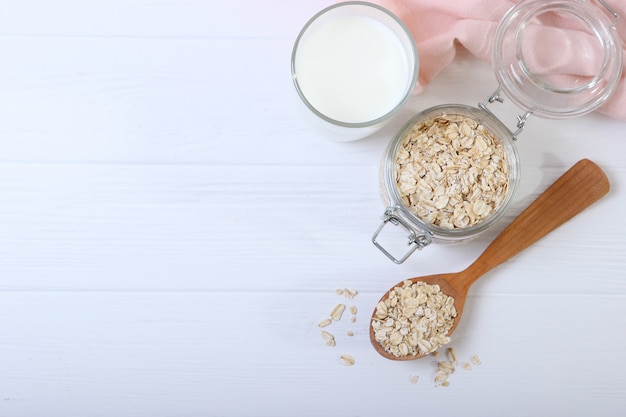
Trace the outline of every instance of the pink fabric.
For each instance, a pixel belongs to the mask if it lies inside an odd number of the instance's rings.
[[[511,0],[369,0],[388,9],[398,16],[409,28],[413,35],[417,45],[420,57],[420,72],[416,92],[420,91],[434,79],[455,58],[458,44],[465,48],[476,57],[491,62],[491,44],[497,25],[507,11],[518,2]],[[573,27],[563,36],[569,36],[571,48],[563,48],[563,41],[557,42],[559,46],[551,44],[540,30],[530,31],[528,39],[535,39],[538,46],[537,50],[552,57],[557,56],[558,60],[552,59],[554,65],[544,70],[548,70],[561,80],[582,75],[593,75],[598,66],[598,58],[591,53],[581,60],[581,54],[586,53],[585,40],[586,35],[579,33]],[[600,107],[599,111],[612,117],[626,120],[626,74],[622,74],[620,83],[611,98]],[[626,1],[617,0],[610,3],[620,16],[618,30],[622,40],[626,39]],[[539,61],[542,54],[538,54]]]

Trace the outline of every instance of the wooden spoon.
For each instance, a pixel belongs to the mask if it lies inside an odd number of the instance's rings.
[[[479,278],[492,269],[506,261],[543,237],[585,209],[606,194],[611,186],[604,172],[592,161],[585,159],[580,161],[567,171],[518,216],[486,249],[469,267],[458,273],[440,274],[413,278],[409,281],[416,282],[420,281],[433,285],[438,284],[442,292],[454,298],[454,303],[457,314],[448,336],[454,331],[461,317],[469,288]],[[410,355],[398,357],[386,351],[375,338],[372,323],[376,312],[375,308],[370,326],[370,340],[377,351],[386,358],[394,360],[408,360],[419,359],[425,355]],[[382,302],[388,298],[390,289],[381,299]],[[391,289],[403,285],[399,283]]]

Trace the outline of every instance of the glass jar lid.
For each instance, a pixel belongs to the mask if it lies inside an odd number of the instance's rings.
[[[615,28],[617,15],[611,7],[603,1],[597,6],[585,0],[524,0],[509,10],[500,23],[496,31],[493,44],[493,63],[496,76],[504,93],[519,107],[538,116],[553,118],[563,118],[581,115],[592,111],[602,104],[614,91],[620,79],[622,70],[622,44]]]

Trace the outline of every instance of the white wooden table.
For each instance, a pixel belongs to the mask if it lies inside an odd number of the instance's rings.
[[[292,44],[302,24],[331,1],[93,0],[4,0],[0,12],[0,416],[392,416],[396,415],[489,416],[617,416],[626,414],[626,134],[626,123],[595,114],[563,122],[531,118],[518,143],[523,173],[517,199],[502,224],[475,241],[451,247],[430,246],[399,267],[392,263],[369,242],[384,210],[378,190],[378,163],[389,140],[413,113],[432,105],[455,102],[476,105],[497,87],[489,65],[463,54],[423,93],[413,98],[397,118],[374,136],[354,143],[333,143],[309,127],[298,114],[288,66]],[[381,293],[399,280],[418,275],[459,270],[468,265],[507,223],[574,162],[585,157],[596,161],[609,175],[613,190],[604,199],[514,259],[485,276],[472,287],[464,318],[452,341],[462,361],[477,353],[483,365],[454,372],[447,388],[433,387],[434,359],[400,363],[382,359],[371,346],[367,337],[368,317]],[[336,335],[337,347],[325,347],[316,324],[339,302],[359,307],[356,324],[348,316],[328,329]],[[507,102],[496,110],[513,125],[518,110]],[[335,288],[354,288],[360,292],[352,301],[335,295]],[[339,364],[340,354],[351,354],[357,361],[351,368]]]

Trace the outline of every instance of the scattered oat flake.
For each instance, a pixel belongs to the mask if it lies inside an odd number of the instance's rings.
[[[354,334],[353,331],[348,331],[346,332],[347,336],[351,337],[355,335]]]
[[[351,366],[355,364],[355,360],[352,356],[344,354],[340,356],[341,363],[347,366]]]
[[[457,357],[455,349],[453,347],[449,347],[447,351],[447,355],[450,362],[456,365],[458,363],[457,361]]]
[[[349,310],[352,315],[356,315],[357,313],[357,307],[354,305],[353,305],[349,307]]]
[[[462,367],[464,370],[471,371],[472,369],[472,367],[470,363],[468,362],[464,362],[462,365]]]
[[[477,366],[481,365],[481,362],[479,356],[475,354],[470,358],[470,362],[475,365]]]
[[[344,289],[343,292],[344,296],[349,299],[353,299],[358,293],[359,292],[355,289]]]
[[[438,370],[450,374],[454,372],[455,368],[452,362],[446,361],[442,361],[438,362]]]
[[[330,333],[326,331],[322,330],[321,332],[322,338],[326,343],[326,345],[331,346],[335,346],[336,343],[335,340],[334,336]]]
[[[356,321],[356,316],[352,316],[350,319],[351,323],[355,323]]]
[[[335,290],[336,295],[340,296],[344,294],[344,290],[339,288]]]
[[[323,320],[317,326],[321,328],[329,326],[332,322],[332,320],[327,318]]]
[[[343,304],[337,304],[333,309],[330,314],[331,319],[335,321],[339,321],[341,318],[345,310],[346,306]]]
[[[412,384],[416,384],[418,382],[419,378],[420,377],[416,374],[413,374],[410,379],[410,383]]]
[[[435,385],[440,384],[447,380],[449,376],[449,373],[446,372],[438,371],[434,379]]]

